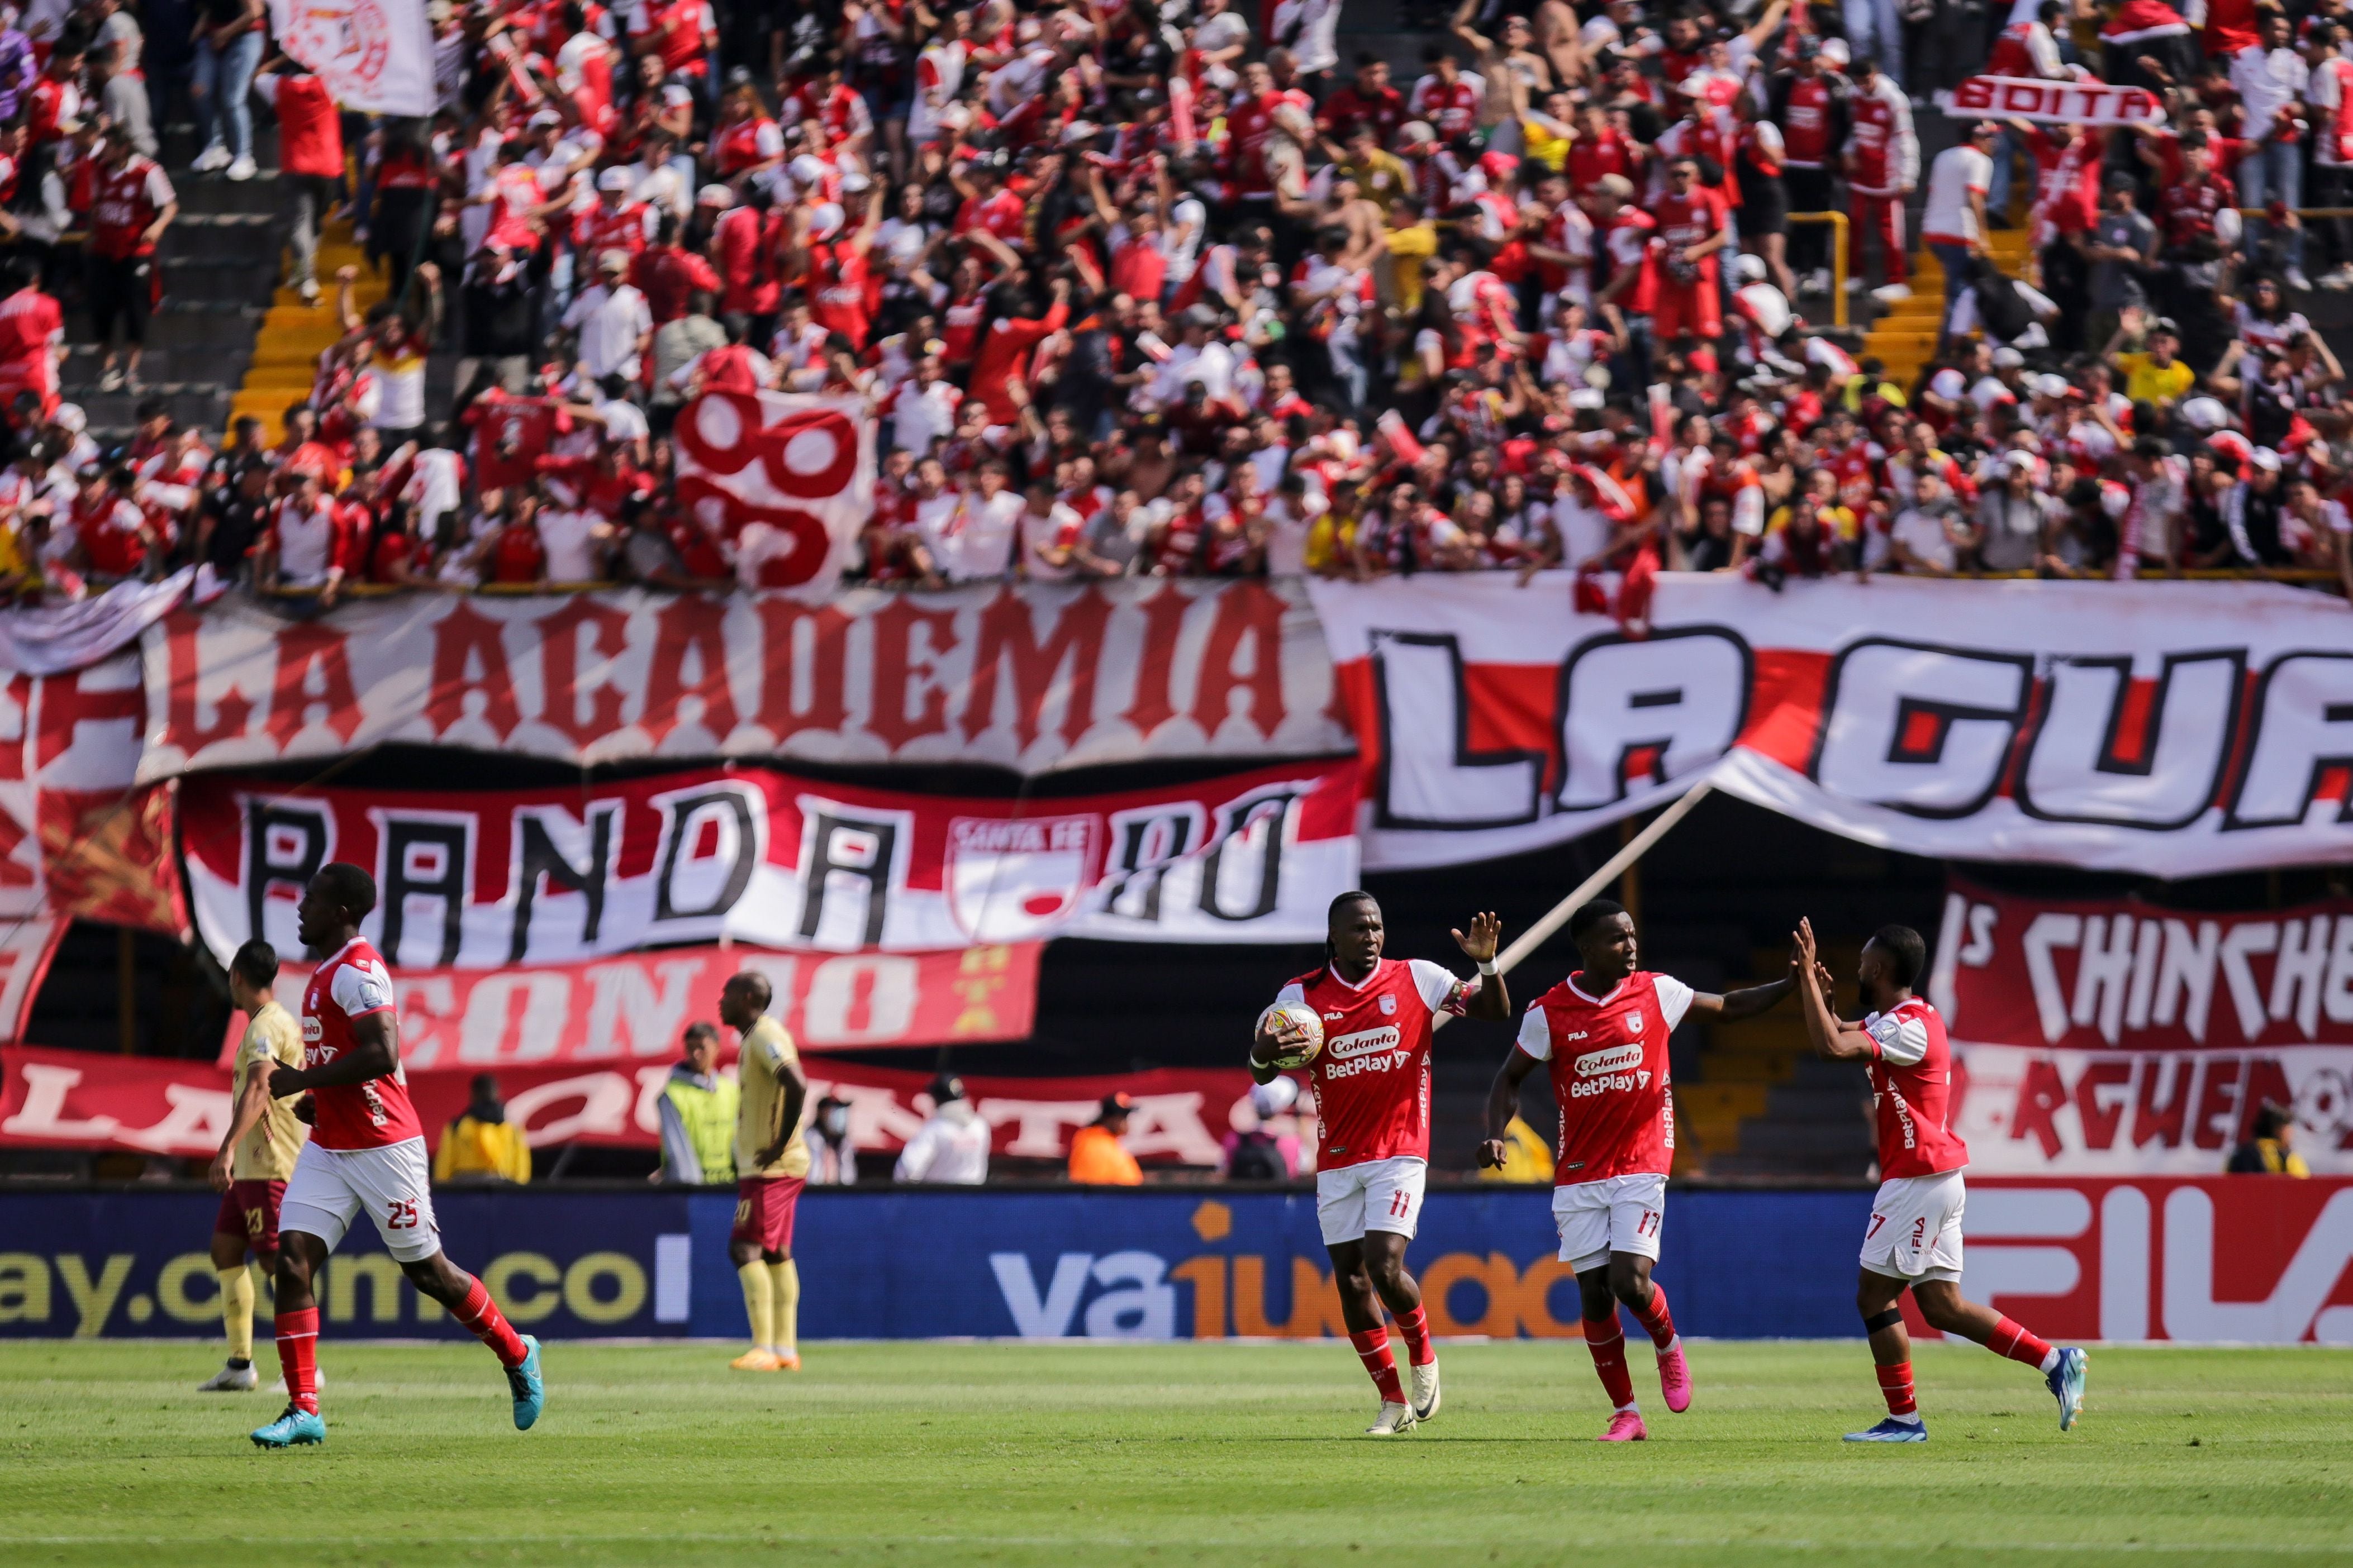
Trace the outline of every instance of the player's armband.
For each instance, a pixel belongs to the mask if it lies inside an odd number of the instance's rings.
[[[1440,1006],[1441,1011],[1458,1016],[1466,1016],[1470,1000],[1478,994],[1483,983],[1483,977],[1474,976],[1467,980],[1458,979]]]

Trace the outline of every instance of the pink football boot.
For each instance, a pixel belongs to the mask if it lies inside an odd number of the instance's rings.
[[[1606,1432],[1599,1440],[1604,1442],[1629,1442],[1647,1440],[1647,1432],[1638,1410],[1630,1408],[1615,1413]]]
[[[1678,1338],[1664,1351],[1658,1353],[1657,1362],[1664,1401],[1670,1412],[1680,1413],[1688,1409],[1693,1402],[1694,1387],[1683,1348]]]

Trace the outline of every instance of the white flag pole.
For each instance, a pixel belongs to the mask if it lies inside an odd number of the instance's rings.
[[[1713,791],[1713,784],[1704,778],[1662,811],[1620,849],[1498,954],[1496,963],[1499,973],[1508,973],[1564,926],[1574,912],[1629,868]],[[1433,1029],[1445,1026],[1454,1015],[1441,1013],[1432,1020]]]

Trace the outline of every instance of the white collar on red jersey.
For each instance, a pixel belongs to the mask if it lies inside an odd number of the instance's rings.
[[[1620,982],[1603,996],[1596,997],[1586,992],[1576,982],[1574,971],[1570,975],[1565,978],[1564,983],[1571,992],[1587,1002],[1595,1005],[1606,1005],[1623,991],[1631,975],[1622,978]]]
[[[361,935],[356,934],[333,953],[321,962],[317,968],[322,969],[342,959],[354,947],[363,943],[365,939]]]
[[[1362,983],[1351,983],[1338,973],[1336,968],[1327,961],[1327,972],[1336,982],[1351,991],[1364,991],[1377,975],[1384,960],[1377,959],[1373,969]]]

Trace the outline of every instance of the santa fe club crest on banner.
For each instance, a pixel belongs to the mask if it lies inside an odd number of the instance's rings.
[[[333,97],[347,109],[408,116],[429,116],[435,108],[432,32],[422,0],[270,0],[272,29],[287,54],[321,77]]]

